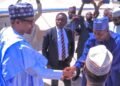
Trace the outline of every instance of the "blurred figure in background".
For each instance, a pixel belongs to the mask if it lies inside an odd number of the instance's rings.
[[[74,18],[73,17],[77,16],[76,13],[76,7],[74,6],[70,7],[69,6],[68,13],[68,22],[67,20],[68,24],[67,24],[69,28],[73,31],[75,31],[76,26],[75,25]]]
[[[106,17],[108,17],[110,23],[112,20],[112,9],[108,8],[107,8],[105,9],[104,10],[103,16]]]
[[[76,14],[76,7],[74,6],[70,7],[69,6],[68,15],[68,22],[66,26],[67,27],[72,30],[72,31],[74,35],[74,36],[79,34],[80,30],[80,26],[79,26],[82,21],[81,22],[81,17],[80,16]]]
[[[108,18],[109,20],[109,30],[111,31],[114,27],[113,19],[112,14],[112,9],[108,8],[107,7],[104,11],[103,16]]]
[[[114,26],[111,28],[110,26],[110,30],[116,33],[120,34],[120,8],[115,8],[112,13],[112,18]]]
[[[24,36],[28,42],[32,45],[32,47],[38,51],[39,51],[43,48],[42,47],[43,36],[45,32],[39,29],[41,28],[35,23],[35,25],[33,26],[34,30],[33,28],[31,34],[24,34]],[[40,1],[41,0],[36,0],[37,8],[37,13],[36,11],[35,15],[34,19],[35,17],[35,22],[38,20],[38,17],[39,19],[42,13],[42,5]],[[21,0],[21,1],[22,1],[23,0]]]
[[[91,12],[87,12],[85,17],[86,19],[85,24],[86,28],[89,32],[89,33],[93,32],[93,14]]]

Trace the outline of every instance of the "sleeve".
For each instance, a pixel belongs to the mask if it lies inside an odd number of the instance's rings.
[[[37,76],[35,75],[42,77],[42,78],[55,79],[61,79],[61,78],[63,74],[64,73],[60,70],[56,70],[48,69],[46,67],[47,63],[47,59],[42,55],[32,48],[27,45],[23,45],[21,49],[24,62],[24,64],[26,72],[34,76]]]
[[[84,67],[83,66],[85,61],[89,50],[92,46],[93,42],[92,44],[93,41],[89,38],[86,42],[84,48],[84,50],[81,57],[77,60],[74,66],[78,68]]]
[[[35,66],[26,70],[26,72],[32,75],[36,76],[40,76],[41,78],[52,79],[60,80],[61,79],[63,74],[62,70],[56,70],[48,69],[44,67],[38,66],[40,65],[35,65]]]

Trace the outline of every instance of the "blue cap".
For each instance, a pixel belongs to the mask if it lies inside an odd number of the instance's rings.
[[[27,3],[18,3],[14,5],[10,5],[8,9],[9,9],[9,15],[11,19],[21,18],[32,17],[34,16],[34,12],[33,7],[31,4]]]
[[[109,23],[108,17],[101,17],[103,18],[98,18],[94,19],[93,24],[93,29],[96,30],[104,30],[109,28],[108,21]]]

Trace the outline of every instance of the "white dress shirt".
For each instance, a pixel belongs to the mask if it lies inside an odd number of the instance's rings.
[[[57,34],[57,38],[58,52],[58,56],[60,62],[62,59],[62,50],[61,37],[61,29],[58,29],[56,26]],[[68,41],[67,34],[64,29],[65,28],[62,28],[64,37],[65,47],[65,58],[69,57],[68,56]]]

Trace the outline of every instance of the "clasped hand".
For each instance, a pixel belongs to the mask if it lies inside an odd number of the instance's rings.
[[[76,68],[74,67],[66,67],[65,69],[64,67],[63,74],[63,78],[61,79],[65,79],[69,80],[73,78],[75,74]]]

